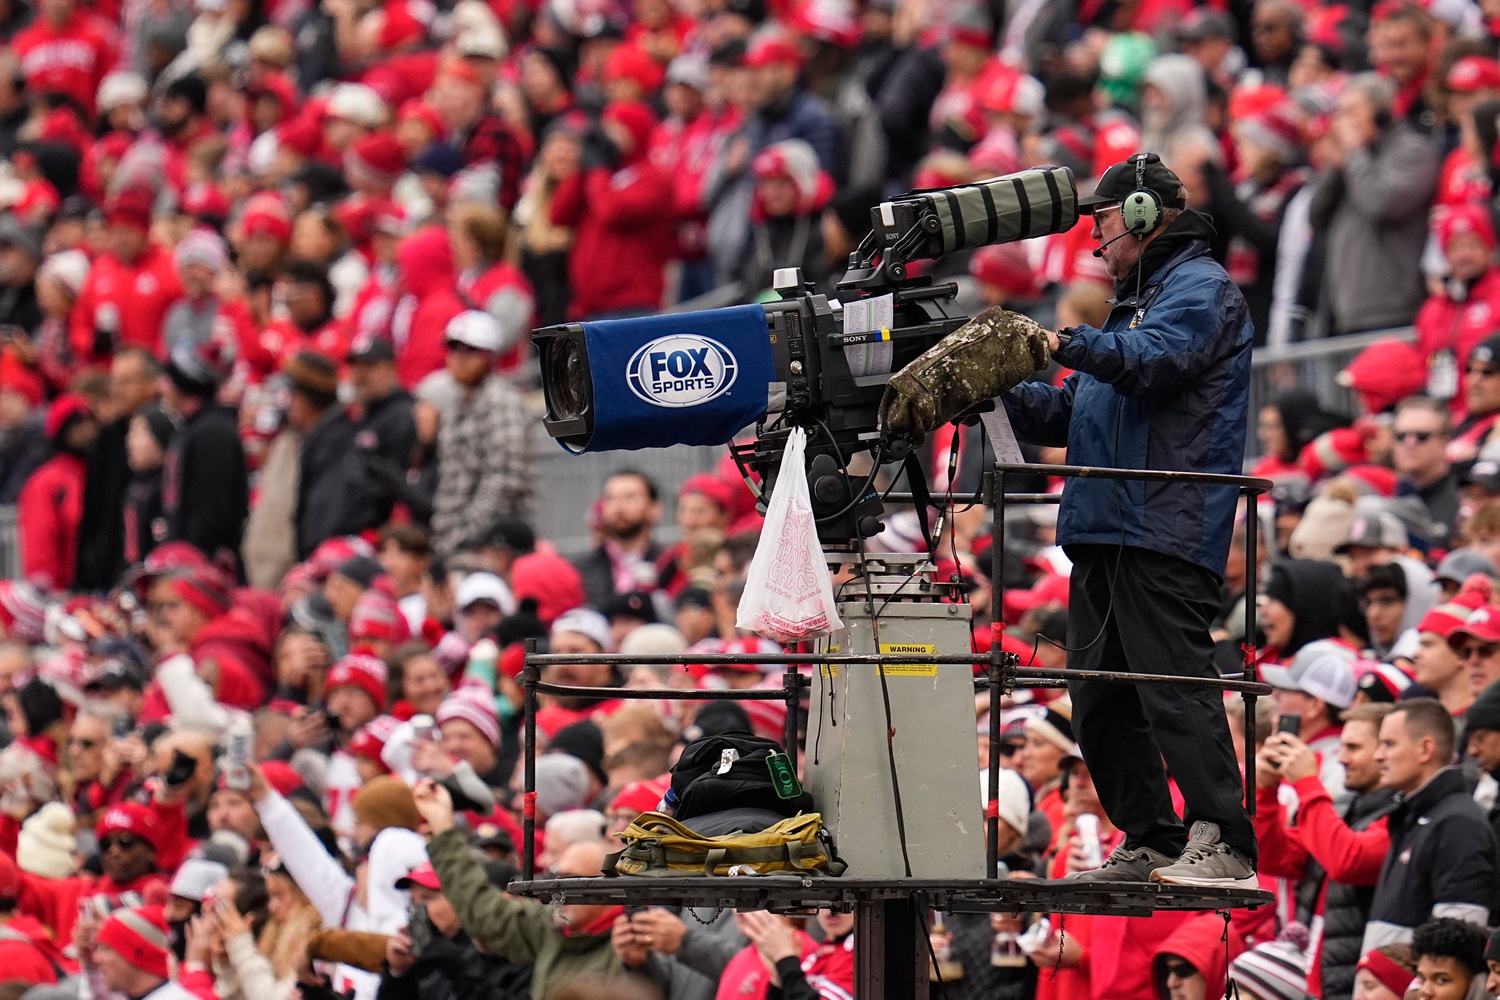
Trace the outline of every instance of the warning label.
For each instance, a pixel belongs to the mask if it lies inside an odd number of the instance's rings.
[[[938,673],[937,663],[918,663],[916,664],[898,664],[886,665],[883,669],[886,676],[909,676],[936,677]],[[881,642],[878,649],[882,654],[907,655],[936,654],[938,650],[936,644],[904,643],[887,643]]]

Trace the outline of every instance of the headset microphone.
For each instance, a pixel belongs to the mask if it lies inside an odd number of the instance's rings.
[[[1113,243],[1132,235],[1140,235],[1132,231],[1127,231],[1104,242],[1096,249],[1092,251],[1092,255],[1096,258],[1102,258],[1107,247]]]

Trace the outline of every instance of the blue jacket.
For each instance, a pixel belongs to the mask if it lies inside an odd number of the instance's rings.
[[[1247,427],[1252,329],[1245,298],[1221,266],[1210,257],[1207,242],[1195,239],[1162,265],[1143,286],[1139,300],[1133,295],[1116,303],[1103,329],[1081,325],[1053,357],[1075,371],[1060,388],[1036,382],[1023,383],[1002,398],[1018,436],[1044,446],[1065,446],[1072,465],[1230,474],[1242,473]],[[1057,535],[1060,545],[1084,543],[1125,544],[1188,559],[1221,576],[1225,568],[1237,498],[1236,488],[1074,478],[1066,482],[1059,510]]]

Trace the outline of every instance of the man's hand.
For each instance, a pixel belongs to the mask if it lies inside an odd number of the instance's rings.
[[[1261,751],[1256,754],[1255,762],[1256,784],[1258,788],[1267,789],[1278,787],[1282,779],[1282,774],[1278,766],[1278,757],[1267,747],[1263,747]]]
[[[251,927],[249,922],[237,909],[232,899],[221,897],[216,897],[215,914],[221,939],[225,941],[240,934],[247,934],[251,932]]]
[[[265,799],[273,790],[259,765],[251,761],[247,761],[247,766],[250,774],[251,782],[249,792],[252,802],[259,802]]]
[[[1050,353],[1056,353],[1060,346],[1060,340],[1058,332],[1049,330],[1046,333],[1049,350]]]
[[[80,915],[74,924],[73,943],[80,961],[85,969],[93,968],[93,954],[100,922],[91,900],[85,900],[89,904],[80,910]]]
[[[633,915],[630,919],[633,927],[644,943],[650,950],[666,954],[674,954],[679,950],[686,928],[682,920],[669,911],[660,909],[650,909]]]
[[[801,952],[794,933],[788,921],[781,916],[763,911],[748,911],[736,914],[737,924],[772,970],[781,959],[789,957],[800,957]]]
[[[287,727],[286,736],[288,743],[295,749],[300,750],[322,743],[328,736],[327,722],[321,711],[305,707],[301,712]]]
[[[436,742],[424,739],[412,740],[411,746],[412,750],[411,763],[414,770],[423,775],[441,777],[445,777],[451,774],[454,766],[452,761]]]
[[[448,790],[431,779],[422,779],[413,790],[414,802],[419,812],[427,822],[434,837],[453,828],[453,804]]]
[[[1266,749],[1271,752],[1280,763],[1280,775],[1290,784],[1318,773],[1318,764],[1316,756],[1309,746],[1297,737],[1287,733],[1276,733],[1266,742]]]
[[[611,934],[611,944],[622,964],[629,968],[639,968],[645,965],[649,957],[651,949],[642,942],[641,936],[634,927],[630,915],[621,915],[614,923]]]
[[[404,926],[393,935],[387,938],[386,947],[386,962],[393,976],[399,977],[404,975],[411,969],[415,962],[410,950],[411,941]]]
[[[208,914],[201,914],[190,918],[186,931],[185,962],[196,964],[205,969],[211,966],[213,947],[212,933]]]

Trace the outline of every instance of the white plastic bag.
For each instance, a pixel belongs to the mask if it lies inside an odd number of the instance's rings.
[[[806,437],[803,428],[794,428],[789,436],[781,471],[771,495],[764,527],[748,572],[745,587],[737,612],[737,626],[784,644],[824,636],[843,627],[834,602],[831,578],[820,547],[804,469]]]

